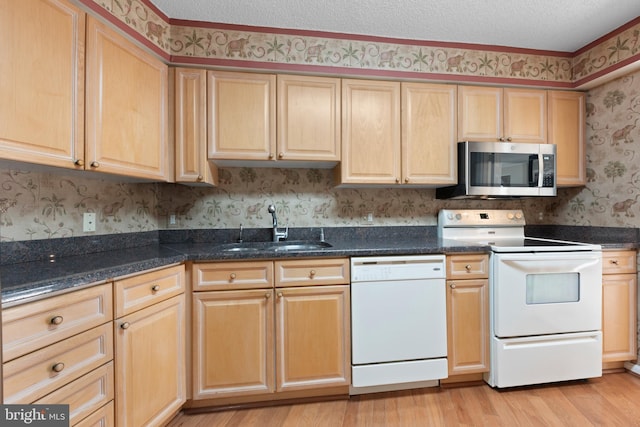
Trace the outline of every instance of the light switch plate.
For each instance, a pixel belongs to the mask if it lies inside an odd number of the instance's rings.
[[[83,232],[95,232],[96,230],[96,214],[91,212],[88,212],[83,214]]]

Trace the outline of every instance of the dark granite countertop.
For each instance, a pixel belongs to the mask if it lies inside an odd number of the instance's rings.
[[[436,227],[417,226],[413,227],[376,227],[328,228],[324,229],[325,239],[332,247],[298,251],[277,251],[261,248],[248,252],[225,251],[224,248],[237,239],[237,230],[169,231],[124,234],[119,236],[61,239],[30,243],[3,244],[0,273],[2,304],[8,306],[67,291],[112,280],[116,278],[175,263],[187,261],[302,258],[401,255],[409,255],[466,252],[489,252],[489,246],[464,244],[443,241],[437,237]],[[636,229],[617,229],[597,230],[590,227],[568,227],[538,226],[527,229],[527,235],[600,244],[605,248],[634,249],[639,245]],[[318,240],[320,229],[291,229],[290,240]],[[268,241],[270,229],[245,231],[245,241],[261,242]]]

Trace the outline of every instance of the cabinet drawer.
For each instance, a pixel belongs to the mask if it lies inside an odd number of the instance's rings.
[[[94,412],[114,399],[114,371],[113,362],[110,362],[105,365],[101,366],[85,375],[35,402],[35,404],[69,404],[70,425],[73,425]]]
[[[193,287],[193,291],[216,290],[251,289],[273,287],[273,262],[269,261],[258,261],[254,262],[231,262],[209,263],[201,263],[193,265],[193,278],[194,282]]]
[[[108,323],[34,352],[13,360],[3,365],[4,403],[16,403],[26,404],[31,403],[113,359],[113,341],[112,324]]]
[[[462,254],[458,255],[447,255],[447,271],[446,273],[447,279],[467,279],[488,278],[489,264],[488,265],[489,258],[487,254]]]
[[[275,261],[275,283],[276,287],[321,285],[346,284],[350,283],[350,277],[349,260],[345,258],[338,259],[287,260],[279,261]]]
[[[636,251],[632,250],[620,251],[605,251],[602,252],[602,266],[603,274],[612,274],[635,273],[637,268],[636,265]]]
[[[102,407],[92,414],[78,423],[73,427],[109,427],[115,425],[114,406],[114,402],[112,401],[106,405]]]
[[[120,317],[167,299],[184,292],[185,273],[183,264],[177,266],[171,267],[146,273],[120,280],[114,281],[115,305],[116,308],[115,313],[116,318]]]
[[[38,349],[112,320],[112,289],[111,284],[105,284],[9,308],[2,312],[2,332],[3,360],[6,362]]]

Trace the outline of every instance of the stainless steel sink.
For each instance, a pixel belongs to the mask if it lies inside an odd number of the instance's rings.
[[[235,252],[237,253],[263,251],[308,251],[319,250],[331,247],[330,243],[318,241],[282,241],[278,242],[247,242],[226,244],[219,247],[219,250],[226,252]]]

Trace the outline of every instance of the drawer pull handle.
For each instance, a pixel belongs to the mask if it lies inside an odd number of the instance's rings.
[[[236,273],[231,273],[230,275],[230,279],[231,281],[235,280],[237,276],[236,277]]]
[[[55,363],[52,367],[52,371],[56,372],[57,373],[61,372],[65,367],[65,364],[61,362],[57,363]]]
[[[53,325],[59,325],[63,323],[63,317],[59,315],[58,315],[51,318],[50,323]]]
[[[470,266],[472,265],[469,264],[465,265],[465,270],[468,272],[470,272],[472,267]]]
[[[151,290],[154,292],[158,292],[160,290],[160,286],[156,284],[157,285],[152,286]]]
[[[619,265],[619,261],[617,259],[614,259],[610,260],[610,263],[616,265],[616,266]]]
[[[130,327],[130,323],[129,322],[125,322],[120,325],[121,330],[122,329],[126,329],[125,330],[129,328]]]
[[[310,278],[314,278],[315,274],[316,276],[316,272],[315,270],[311,270],[309,274],[310,276]]]

